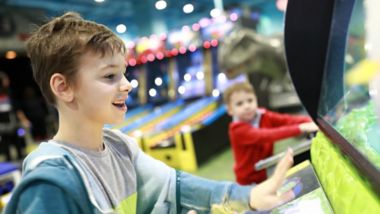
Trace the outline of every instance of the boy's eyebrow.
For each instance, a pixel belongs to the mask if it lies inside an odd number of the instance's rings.
[[[121,65],[122,64],[105,64],[107,65],[103,65],[101,68],[101,69],[114,68],[119,68],[117,67],[122,68],[126,68],[125,64]]]

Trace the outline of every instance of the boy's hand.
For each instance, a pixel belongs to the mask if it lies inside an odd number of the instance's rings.
[[[308,123],[303,123],[299,125],[300,130],[305,133],[309,133],[318,131],[319,129],[317,125],[313,122],[306,122]]]
[[[289,191],[281,195],[277,195],[277,190],[281,187],[284,182],[286,173],[288,169],[292,166],[293,162],[293,151],[289,148],[286,154],[280,161],[277,165],[273,175],[270,178],[256,186],[251,190],[250,197],[250,207],[259,210],[269,210],[280,205],[285,203],[293,199],[295,195],[292,190]]]

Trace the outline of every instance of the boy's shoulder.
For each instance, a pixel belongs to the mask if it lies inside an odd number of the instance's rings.
[[[18,208],[21,197],[30,199],[35,198],[34,191],[46,191],[44,184],[51,185],[71,196],[73,196],[74,200],[84,202],[89,200],[86,194],[82,193],[87,191],[80,176],[73,163],[69,153],[63,149],[43,141],[35,151],[28,155],[23,164],[23,177],[21,181],[13,192],[12,197],[6,208],[6,213],[15,213]],[[80,203],[80,209],[89,212],[94,209],[91,203]],[[39,196],[39,200],[50,200],[47,193],[45,196]]]

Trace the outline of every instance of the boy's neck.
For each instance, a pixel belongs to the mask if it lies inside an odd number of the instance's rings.
[[[90,126],[89,123],[82,122],[70,120],[65,120],[61,117],[59,120],[59,128],[57,134],[53,138],[53,140],[60,141],[78,146],[87,149],[97,151],[101,151],[103,148],[103,126],[99,125],[95,126],[92,122]]]
[[[57,134],[53,137],[53,140],[75,145],[82,148],[95,151],[102,151],[104,147],[103,144],[103,136],[101,130],[99,135],[96,134],[100,131],[96,131],[94,132],[80,128],[81,129],[76,129],[77,133],[71,133],[65,132],[58,130]],[[87,133],[89,134],[84,134]]]

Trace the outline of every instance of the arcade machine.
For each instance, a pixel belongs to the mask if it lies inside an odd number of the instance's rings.
[[[288,68],[299,97],[308,112],[321,129],[312,142],[311,149],[311,165],[334,213],[380,213],[380,148],[379,144],[380,128],[380,115],[375,113],[380,109],[377,105],[379,101],[379,85],[378,78],[373,80],[374,74],[380,72],[380,47],[376,40],[372,40],[374,33],[378,35],[378,28],[368,26],[368,21],[378,23],[380,18],[376,9],[379,5],[378,1],[366,0],[329,1],[293,0],[288,2],[285,24],[285,43]],[[364,61],[360,63],[350,60],[351,41],[352,37],[360,38],[364,40],[362,48]],[[311,204],[311,199],[303,196],[297,200],[284,205],[287,211],[301,210],[302,205]],[[359,81],[354,84],[348,82],[346,77],[358,72],[368,77],[367,81]],[[367,24],[367,28],[364,34],[363,21]],[[364,44],[371,45],[373,49],[365,48]],[[320,209],[325,213],[331,213],[330,210]],[[362,27],[362,31],[358,31],[358,27]],[[353,70],[345,70],[351,66]],[[365,13],[367,20],[363,19]],[[346,65],[351,62],[353,66]]]
[[[142,142],[142,137],[148,134],[160,123],[164,121],[169,120],[172,116],[180,111],[183,107],[184,101],[182,100],[178,100],[173,102],[172,102],[156,107],[148,114],[142,117],[137,119],[130,123],[125,126],[119,128],[124,134],[130,135],[136,139],[140,147],[144,151],[146,151],[145,145]]]
[[[182,53],[175,57],[177,79],[176,84],[178,93],[177,96],[190,102],[196,100],[167,122],[158,126],[161,134],[153,134],[144,138],[146,143],[150,149],[148,153],[174,167],[189,171],[195,171],[199,165],[203,163],[211,157],[229,146],[228,135],[228,126],[230,119],[227,115],[225,107],[221,105],[218,99],[221,89],[225,88],[228,82],[223,74],[218,70],[217,55],[218,40],[231,29],[233,24],[225,19],[209,19],[205,18],[198,23],[192,25],[192,30],[188,27],[184,27],[180,33],[188,32],[180,37],[178,37],[179,32],[169,36],[169,44],[173,47],[177,47],[181,53],[181,47],[188,47],[188,51],[182,51]],[[211,95],[216,98],[209,97]]]
[[[157,125],[155,130],[148,135],[143,136],[143,141],[147,148],[146,153],[164,162],[173,167],[188,171],[192,171],[196,169],[198,165],[196,151],[198,151],[195,147],[192,140],[188,140],[185,133],[191,132],[201,126],[201,124],[209,118],[214,117],[219,108],[215,98],[211,97],[206,97],[192,102],[179,112],[168,120],[162,122]],[[219,144],[219,146],[224,146],[221,144],[220,137],[215,133],[208,133],[209,138],[207,142],[203,142],[203,144],[207,144],[211,149],[213,144]],[[214,151],[209,151],[209,158]]]
[[[120,124],[115,125],[110,127],[115,129],[119,129],[128,125],[141,118],[145,116],[151,112],[153,108],[153,106],[148,104],[129,110],[128,108],[128,110],[125,116],[125,120]],[[127,107],[129,108],[129,106]]]
[[[168,103],[160,106],[158,106],[152,109],[149,114],[146,115],[133,121],[125,126],[120,128],[121,131],[126,134],[132,134],[132,136],[134,132],[148,132],[152,129],[159,123],[176,113],[180,110],[184,103],[184,101],[182,100],[176,100],[178,101]]]
[[[181,149],[182,158],[187,161],[183,161],[186,165],[181,168],[192,172],[212,157],[225,149],[229,147],[228,126],[231,120],[227,114],[225,106],[222,104],[220,99],[215,99],[217,103],[213,111],[201,120],[195,123],[187,125],[181,129],[180,138],[177,142]],[[198,68],[203,73],[202,77],[203,90],[202,94],[211,95],[217,98],[220,96],[220,91],[222,91],[229,85],[237,82],[246,80],[245,76],[241,75],[233,80],[228,80],[220,70],[218,64],[218,48],[219,40],[223,38],[233,27],[233,21],[222,16],[214,19],[201,19],[200,24],[201,28],[200,33],[203,43],[203,47],[202,52],[194,52],[195,58],[200,62]],[[198,73],[193,72],[193,75],[189,72],[193,79],[198,78]],[[193,91],[189,90],[189,94],[183,96],[194,96]],[[190,71],[197,69],[189,69]]]
[[[128,53],[125,60],[127,65],[126,76],[132,86],[132,89],[126,102],[128,109],[125,121],[122,123],[112,127],[116,129],[122,129],[122,131],[127,132],[129,126],[133,126],[135,122],[145,118],[154,111],[155,107],[160,105],[168,100],[167,91],[167,85],[168,79],[167,70],[168,64],[166,59],[163,59],[164,55],[164,39],[158,37],[153,34],[150,38],[146,37],[140,38],[136,42],[132,41],[128,42],[127,45]]]

